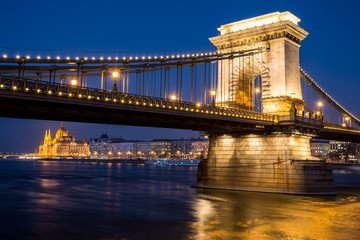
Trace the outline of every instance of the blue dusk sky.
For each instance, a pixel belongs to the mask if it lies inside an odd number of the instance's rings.
[[[124,1],[118,0],[108,1],[82,0],[42,1],[34,0],[30,1],[20,0],[14,1],[0,0],[0,26],[1,32],[0,47],[7,47],[41,49],[95,51],[152,51],[198,49],[210,48],[213,46],[207,38],[218,35],[217,29],[220,25],[277,11],[289,11],[301,19],[300,26],[310,33],[300,47],[300,64],[319,84],[339,102],[357,116],[360,116],[359,100],[360,76],[359,78],[360,32],[359,3],[355,1],[267,1],[260,0],[252,1],[208,0],[204,1],[188,0],[176,1]],[[0,151],[34,152],[43,138],[45,129],[51,128],[53,132],[60,126],[60,122],[50,121],[0,118]],[[76,139],[96,137],[105,132],[113,136],[122,136],[127,139],[175,138],[198,137],[198,132],[180,130],[65,122],[64,127],[75,134]]]

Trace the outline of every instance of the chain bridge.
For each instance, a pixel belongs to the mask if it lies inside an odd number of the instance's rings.
[[[0,48],[2,55],[0,59],[0,116],[4,117],[69,121],[187,129],[206,132],[210,139],[209,156],[199,164],[197,187],[301,194],[335,194],[332,170],[324,161],[311,156],[309,140],[313,138],[360,142],[360,120],[336,101],[299,66],[299,45],[308,33],[299,26],[300,19],[288,12],[276,12],[224,25],[219,28],[220,35],[209,39],[217,49],[168,52],[85,52],[6,48]]]

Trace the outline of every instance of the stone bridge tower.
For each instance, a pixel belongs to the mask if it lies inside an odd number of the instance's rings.
[[[296,116],[296,111],[292,106],[293,102],[298,114],[304,110],[305,103],[302,98],[299,63],[299,52],[300,42],[309,34],[297,25],[300,19],[289,12],[276,12],[269,14],[225,25],[219,28],[221,35],[209,39],[217,47],[219,52],[225,53],[250,50],[247,56],[235,57],[220,61],[218,67],[218,83],[216,97],[217,106],[244,108],[242,109],[253,110],[254,89],[255,79],[261,75],[263,113],[278,115],[281,121],[266,129],[265,133],[257,134],[252,130],[246,130],[239,132],[220,132],[213,129],[208,131],[210,141],[208,158],[200,162],[198,170],[197,187],[299,194],[334,194],[335,190],[331,167],[327,165],[325,161],[311,156],[310,145],[311,131],[315,131],[313,126],[304,124],[302,116]],[[253,49],[267,49],[257,54],[251,53]]]
[[[217,91],[217,102],[219,106],[225,103],[233,103],[231,107],[239,103],[244,103],[246,109],[252,104],[254,80],[257,75],[261,75],[262,79],[262,98],[263,112],[280,115],[287,115],[293,101],[299,111],[303,110],[305,104],[302,98],[299,67],[299,54],[300,42],[309,34],[297,25],[301,20],[289,12],[276,12],[224,25],[219,28],[220,35],[209,39],[219,49],[217,50],[223,53],[263,48],[269,48],[265,52],[242,59],[234,59],[224,60],[219,63],[218,71],[220,80]],[[238,86],[245,82],[246,87],[240,88]],[[234,92],[243,92],[244,93],[232,94]]]

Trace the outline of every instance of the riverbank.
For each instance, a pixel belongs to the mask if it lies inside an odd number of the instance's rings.
[[[91,159],[73,158],[69,159],[55,158],[54,159],[48,158],[44,158],[40,159],[36,159],[35,161],[40,161],[59,162],[88,162],[107,163],[119,163],[138,164],[145,164],[145,160],[141,159]]]

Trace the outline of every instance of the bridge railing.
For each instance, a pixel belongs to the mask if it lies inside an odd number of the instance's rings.
[[[239,118],[245,118],[268,122],[274,122],[274,116],[272,115],[232,108],[228,108],[212,105],[203,105],[190,102],[167,99],[133,94],[116,91],[103,90],[95,88],[75,86],[67,84],[57,83],[45,81],[29,79],[13,76],[6,76],[0,75],[0,90],[15,91],[37,94],[45,94],[49,96],[65,97],[70,97],[82,100],[89,100],[109,102],[147,107],[153,107],[163,109],[169,109],[187,111],[196,113],[211,114]]]

